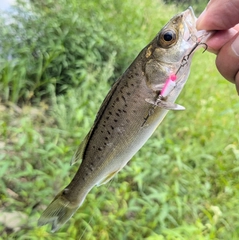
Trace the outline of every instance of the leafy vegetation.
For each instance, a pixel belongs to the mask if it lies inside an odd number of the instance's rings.
[[[197,14],[199,14],[204,10],[206,5],[209,1],[210,0],[164,0],[165,3],[170,4],[174,4],[179,7],[183,8],[187,8],[189,6],[193,6],[194,10]]]
[[[238,109],[239,104],[233,85],[222,79],[215,69],[213,54],[198,52],[194,58],[189,80],[177,102],[186,107],[186,111],[178,112],[170,111],[153,136],[122,171],[108,184],[92,190],[87,197],[83,205],[69,222],[62,227],[59,232],[53,234],[49,232],[49,227],[37,227],[37,221],[43,210],[56,194],[70,181],[79,165],[70,166],[70,160],[75,150],[90,128],[100,104],[110,88],[110,81],[121,73],[143,47],[172,16],[182,10],[158,1],[89,1],[81,4],[76,1],[58,1],[60,5],[52,5],[53,1],[48,0],[29,5],[19,4],[22,14],[14,14],[18,21],[4,27],[1,33],[2,46],[0,80],[1,93],[0,120],[0,239],[36,240],[69,239],[142,239],[153,240],[196,239],[239,239],[239,223],[238,206],[239,190],[238,166],[239,162]]]
[[[165,22],[163,17],[157,14],[154,20],[157,21],[157,26],[157,30],[151,25],[149,17],[150,11],[153,11],[153,7],[159,8],[156,2],[147,1],[143,4],[139,4],[132,15],[132,5],[128,0],[121,3],[117,1],[70,1],[62,0],[57,3],[49,0],[41,1],[36,1],[29,6],[23,3],[19,4],[17,9],[13,12],[13,20],[5,28],[3,19],[0,34],[2,54],[0,61],[1,66],[0,87],[5,90],[1,94],[2,99],[17,103],[22,102],[37,102],[45,96],[49,96],[54,90],[57,94],[63,93],[70,87],[72,88],[79,87],[82,82],[86,80],[88,75],[93,71],[103,71],[108,62],[114,60],[117,56],[117,61],[113,62],[110,66],[107,77],[112,80],[119,76],[128,65],[133,58],[132,53],[138,52],[141,46],[144,46],[156,32],[161,25]],[[167,7],[171,13],[176,13],[171,7]],[[142,39],[142,31],[147,32]],[[150,8],[146,8],[146,4],[151,5]],[[130,24],[135,27],[129,27]]]

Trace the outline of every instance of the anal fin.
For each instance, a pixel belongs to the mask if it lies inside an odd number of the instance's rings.
[[[118,172],[119,170],[112,172],[109,174],[98,183],[97,182],[97,186],[99,186],[105,184],[111,180]]]

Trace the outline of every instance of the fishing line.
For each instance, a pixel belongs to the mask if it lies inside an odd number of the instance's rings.
[[[208,46],[206,43],[202,42],[201,43],[202,39],[203,38],[208,34],[205,34],[200,37],[193,36],[197,38],[194,41],[196,42],[195,44],[189,53],[182,58],[181,63],[178,69],[175,74],[170,74],[163,87],[161,91],[156,92],[156,96],[157,95],[154,102],[151,103],[153,104],[152,106],[149,110],[148,114],[144,119],[144,123],[140,126],[143,127],[147,121],[149,117],[153,114],[159,103],[163,103],[163,102],[167,97],[170,92],[176,87],[177,83],[176,84],[177,76],[177,75],[182,68],[188,64],[188,62],[190,55],[199,47],[197,46],[204,45],[205,47],[203,53],[207,50]],[[190,38],[192,38],[191,36],[188,40],[188,42]]]
[[[80,240],[83,238],[86,232],[87,228],[85,226],[85,228],[82,233],[82,234],[79,239]],[[90,219],[87,223],[89,226],[90,224],[91,223],[93,219],[93,214]]]
[[[105,186],[105,188],[103,192],[101,189],[102,194],[105,195],[107,191],[109,191],[110,186],[112,183],[114,179],[110,180]],[[79,239],[80,240],[82,240],[87,230],[87,228],[86,226],[82,233]],[[90,224],[93,220],[94,216],[92,213],[92,215],[87,223],[89,226]]]
[[[196,43],[195,45],[189,53],[190,54],[185,55],[182,60],[181,63],[180,67],[178,69],[175,74],[176,75],[177,75],[181,68],[185,66],[188,62],[188,60],[191,54],[195,51],[198,46],[203,45],[205,46],[205,48],[203,52],[203,53],[207,50],[208,46],[207,44],[203,42],[204,43],[200,42],[196,42]]]

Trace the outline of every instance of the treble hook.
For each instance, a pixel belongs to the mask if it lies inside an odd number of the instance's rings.
[[[203,52],[201,53],[203,53],[208,49],[208,45],[205,43],[200,43],[200,45],[204,45],[205,47]]]
[[[201,43],[199,39],[198,43],[197,41],[194,46],[188,54],[184,56],[181,62],[181,64],[177,71],[176,71],[175,75],[177,75],[181,68],[185,66],[186,65],[188,60],[190,56],[195,50],[198,46],[203,45],[205,46],[205,48],[203,52],[201,53],[203,53],[208,49],[208,45],[206,43],[202,42]]]

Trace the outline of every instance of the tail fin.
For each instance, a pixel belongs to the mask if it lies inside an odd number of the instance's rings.
[[[80,205],[72,204],[63,196],[64,189],[62,192],[58,194],[55,198],[45,210],[42,214],[38,221],[38,226],[42,226],[48,224],[52,224],[52,226],[51,231],[54,232],[58,230],[62,225],[70,219],[72,215],[76,212]]]

